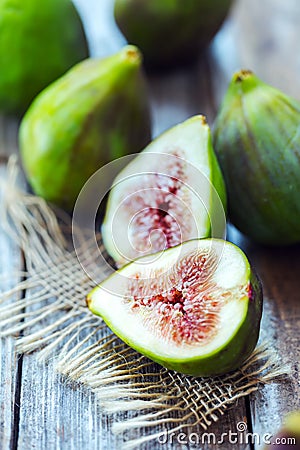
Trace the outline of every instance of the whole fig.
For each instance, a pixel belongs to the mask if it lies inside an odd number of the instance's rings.
[[[43,91],[34,101],[25,115],[21,124],[19,138],[23,165],[29,181],[35,193],[48,201],[66,209],[71,210],[81,189],[89,177],[99,168],[113,159],[141,150],[150,140],[150,119],[146,84],[140,68],[141,64],[141,56],[136,47],[128,46],[116,54],[102,60],[88,59],[80,63]]]
[[[71,0],[0,0],[0,112],[23,114],[35,96],[50,83],[61,76],[76,63],[88,56],[88,50],[85,36],[80,18]]]
[[[135,44],[141,48],[147,66],[166,67],[189,61],[195,58],[198,52],[208,44],[221,26],[231,4],[232,0],[132,0],[115,0],[115,20],[129,42]]]
[[[242,232],[259,243],[270,245],[282,245],[300,242],[300,106],[299,102],[285,95],[278,90],[264,83],[251,72],[244,70],[234,75],[218,114],[215,124],[213,136],[214,147],[224,176],[228,194],[229,216],[233,224]]]

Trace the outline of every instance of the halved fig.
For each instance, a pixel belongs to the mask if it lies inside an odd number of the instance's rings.
[[[220,239],[195,239],[161,252],[140,258],[118,270],[93,290],[87,297],[88,308],[95,314],[101,316],[114,333],[130,346],[159,364],[182,373],[198,376],[209,376],[222,374],[231,371],[240,366],[253,350],[257,342],[262,311],[262,288],[245,255],[238,247]]]
[[[102,227],[103,242],[108,252],[114,259],[119,267],[139,257],[175,246],[189,239],[208,237],[224,238],[226,220],[225,216],[226,196],[224,182],[211,142],[210,130],[204,116],[195,116],[165,132],[152,142],[121,171],[112,186]]]

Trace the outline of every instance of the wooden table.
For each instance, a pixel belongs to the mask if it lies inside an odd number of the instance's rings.
[[[152,105],[154,135],[196,113],[206,114],[211,125],[227,84],[233,72],[243,66],[252,69],[266,81],[272,83],[300,100],[300,55],[298,48],[300,37],[300,9],[299,0],[284,2],[277,0],[238,0],[227,21],[208,50],[193,68],[177,71],[169,74],[148,76]],[[54,372],[52,360],[44,364],[38,364],[34,355],[16,356],[14,352],[14,338],[8,337],[0,341],[0,450],[49,450],[60,449],[93,450],[122,448],[122,436],[111,435],[109,418],[101,413],[93,395],[85,390],[70,386]],[[238,421],[245,421],[249,430],[261,435],[275,432],[287,412],[299,407],[298,365],[299,361],[300,259],[300,245],[287,248],[264,248],[253,244],[230,226],[228,237],[244,249],[263,281],[265,297],[262,334],[269,339],[283,361],[291,365],[291,375],[289,379],[268,385],[248,397],[241,399],[209,430],[217,435],[230,430],[235,431]],[[118,50],[124,42],[113,21],[111,0],[76,0],[85,23],[93,55],[103,56]],[[17,152],[17,121],[2,117],[0,121],[0,177],[5,177],[8,154]],[[25,267],[24,257],[15,244],[1,231],[0,238],[0,273],[12,273]],[[235,444],[231,448],[252,450],[261,447],[256,444],[241,445]],[[186,449],[190,446],[165,444],[164,449]],[[12,276],[9,282],[3,284],[2,289],[13,286],[18,280]],[[142,448],[157,449],[158,444],[152,442]],[[225,446],[208,445],[204,449],[229,448]]]

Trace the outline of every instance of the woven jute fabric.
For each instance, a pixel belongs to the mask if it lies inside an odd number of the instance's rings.
[[[100,267],[96,258],[94,244],[82,234],[82,242],[76,253],[72,247],[68,219],[63,217],[58,218],[51,209],[42,199],[24,192],[17,187],[18,167],[16,159],[12,158],[9,162],[7,179],[1,182],[1,194],[2,198],[1,217],[2,227],[23,250],[26,262],[26,270],[19,274],[21,280],[13,289],[0,293],[0,337],[20,334],[16,339],[16,350],[21,353],[35,352],[39,359],[55,358],[57,371],[69,379],[93,389],[106,414],[131,410],[129,418],[112,424],[113,431],[118,433],[129,432],[129,439],[124,444],[123,449],[135,448],[145,442],[158,438],[157,425],[168,427],[169,432],[178,432],[194,425],[200,425],[206,431],[237,399],[257,390],[262,385],[287,372],[273,352],[265,345],[259,346],[239,370],[221,377],[197,378],[182,375],[160,367],[134,351],[112,334],[103,321],[90,313],[85,303],[86,294],[94,287],[94,282],[83,269],[78,259],[85,261],[90,273],[94,271],[104,279],[110,272],[106,266]],[[97,238],[100,250],[104,253],[100,234]],[[130,430],[134,430],[134,438],[130,440]]]

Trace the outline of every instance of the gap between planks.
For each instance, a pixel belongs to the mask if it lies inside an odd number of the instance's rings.
[[[16,371],[16,377],[14,398],[13,415],[13,425],[11,435],[10,450],[17,450],[18,446],[19,430],[20,417],[21,401],[22,380],[23,364],[23,355],[18,355]],[[26,259],[23,251],[21,249],[21,267],[23,272],[26,273],[27,268],[26,263]],[[26,290],[24,289],[21,293],[21,299],[25,299],[26,295]],[[21,278],[20,282],[26,281],[26,277],[25,276]],[[19,334],[20,338],[23,334],[22,330]],[[26,308],[25,308],[20,312],[25,313]],[[20,321],[24,323],[24,318]]]

